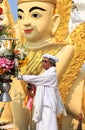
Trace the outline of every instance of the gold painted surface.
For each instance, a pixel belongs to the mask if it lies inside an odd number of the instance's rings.
[[[57,4],[56,13],[60,14],[60,24],[57,30],[56,31],[55,38],[56,36],[56,41],[58,42],[62,42],[62,44],[68,35],[68,25],[70,17],[71,8],[72,4],[72,1],[70,0],[57,0]]]
[[[62,78],[59,84],[60,88],[59,86],[61,93],[61,94],[63,98],[64,103],[65,103],[66,97],[69,91],[71,86],[72,86],[73,81],[76,79],[81,67],[84,62],[85,58],[85,44],[84,46],[85,40],[85,23],[80,24],[69,36],[68,36],[66,40],[67,44],[74,44],[75,48],[75,53],[73,58],[71,64],[69,64],[69,66],[65,74]]]
[[[59,88],[64,104],[66,103],[66,99],[72,86],[72,85],[76,79],[80,71],[81,67],[83,64],[85,60],[85,44],[84,46],[85,40],[85,23],[83,23],[79,25],[67,38],[65,42],[68,44],[73,44],[75,47],[75,53],[71,63],[70,63],[68,68],[67,69],[67,70],[63,76],[62,77],[59,83]],[[59,126],[60,130],[63,128],[61,128],[62,122],[60,120],[60,119],[62,120],[61,116],[60,118],[59,116]],[[85,107],[85,104],[83,104],[84,105]]]

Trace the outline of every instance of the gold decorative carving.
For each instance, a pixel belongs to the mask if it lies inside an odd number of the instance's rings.
[[[84,47],[85,39],[85,23],[81,23],[83,24],[79,24],[81,25],[79,26],[68,36],[66,40],[67,44],[74,44],[75,48],[75,51],[74,56],[71,62],[71,64],[69,64],[69,66],[66,72],[62,77],[62,78],[59,83],[59,88],[64,102],[65,104],[66,98],[66,97],[71,87],[73,82],[76,78],[79,72],[81,67],[84,62],[85,58],[85,45]]]
[[[72,2],[71,0],[57,0],[57,2],[56,13],[60,14],[60,23],[59,27],[56,31],[56,35],[55,35],[57,43],[58,42],[62,42],[63,43],[68,35],[68,25],[70,17],[71,10]]]
[[[71,88],[74,81],[77,77],[81,67],[83,64],[85,60],[85,44],[84,46],[85,40],[85,23],[83,23],[79,25],[67,38],[65,42],[65,43],[70,44],[74,44],[75,46],[75,51],[74,56],[65,73],[62,77],[59,83],[59,87],[60,93],[62,97],[64,103],[65,105],[66,99],[66,98],[70,90],[70,88]],[[61,114],[58,118],[59,130],[62,130],[62,116]]]

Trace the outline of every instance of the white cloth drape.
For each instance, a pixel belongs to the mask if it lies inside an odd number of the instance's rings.
[[[36,130],[58,130],[57,121],[57,120],[56,116],[61,113],[64,112],[64,115],[66,115],[66,112],[64,106],[62,102],[58,88],[58,84],[56,72],[56,67],[50,67],[49,69],[45,71],[42,75],[23,75],[23,80],[30,83],[35,84],[33,85],[37,86],[37,89],[34,101],[34,108],[35,106],[34,110],[33,119],[36,123]]]
[[[49,107],[44,106],[42,114],[42,119],[38,122],[37,122],[36,126],[36,130],[58,130],[57,121],[55,114]]]
[[[58,88],[58,84],[56,72],[56,67],[50,67],[49,69],[45,71],[42,75],[23,75],[23,80],[30,83],[35,84],[36,87],[37,85],[37,91],[35,97],[34,103],[35,109],[33,118],[35,121],[36,123],[39,119],[40,121],[40,116],[42,112],[43,105],[47,106],[52,109],[52,111],[56,113],[56,115],[61,114],[63,111],[65,116],[66,114],[66,112],[64,106],[62,102]]]

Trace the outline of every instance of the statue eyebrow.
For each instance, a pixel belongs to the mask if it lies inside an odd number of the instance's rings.
[[[40,7],[36,6],[34,7],[33,7],[28,11],[31,12],[36,9],[44,11],[46,11],[46,10]]]
[[[18,9],[18,13],[19,11],[23,13],[25,12],[21,9]]]

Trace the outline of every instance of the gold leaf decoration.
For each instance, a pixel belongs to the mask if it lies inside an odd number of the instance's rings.
[[[56,31],[56,35],[55,36],[57,41],[59,42],[63,42],[67,36],[68,34],[68,25],[70,17],[71,10],[72,2],[71,0],[57,0],[57,4],[56,13],[60,14],[60,22],[61,20],[60,25]]]
[[[82,44],[84,48],[82,49],[85,49],[84,45],[85,41],[85,22],[83,23],[82,23],[75,28],[72,33],[70,33],[66,39],[66,42],[70,44],[74,44],[74,46],[76,42],[77,46],[80,45],[82,46]]]
[[[85,58],[85,44],[84,46],[85,42],[85,23],[80,24],[67,38],[66,41],[68,44],[74,44],[75,48],[75,51],[74,56],[71,62],[71,63],[68,68],[66,72],[63,76],[61,80],[60,79],[59,87],[61,95],[62,95],[63,101],[65,103],[67,95],[75,79],[76,79],[81,67],[84,62]]]
[[[77,77],[81,67],[85,60],[85,44],[84,46],[85,42],[85,23],[80,24],[67,38],[65,42],[64,40],[64,43],[69,44],[73,44],[75,47],[75,51],[74,56],[70,64],[69,63],[69,67],[68,67],[66,72],[65,73],[62,77],[62,78],[59,83],[59,87],[60,93],[62,97],[64,103],[65,105],[66,99],[66,98],[70,90],[70,88],[71,88],[74,81]],[[59,118],[58,116],[58,122],[59,130],[62,130],[62,114]]]

